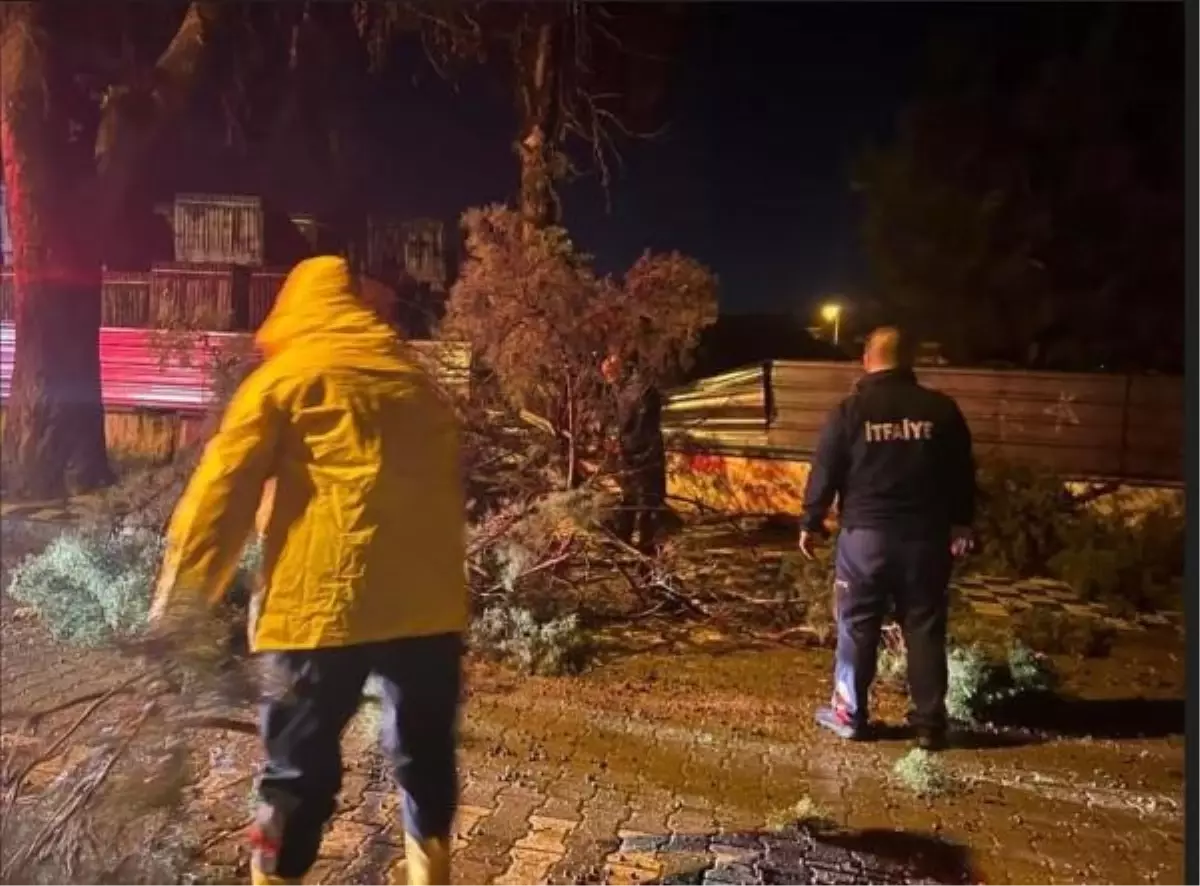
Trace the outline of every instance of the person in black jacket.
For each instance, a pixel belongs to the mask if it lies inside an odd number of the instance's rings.
[[[614,535],[631,545],[636,531],[638,549],[644,553],[652,553],[665,508],[666,490],[666,460],[661,428],[662,400],[657,388],[634,377],[625,377],[618,357],[608,356],[602,365],[602,376],[614,388],[617,398],[618,448],[620,459],[620,483],[622,495],[613,528]]]
[[[832,411],[821,432],[805,492],[799,546],[805,556],[812,557],[815,540],[826,535],[825,519],[837,498],[840,529],[836,547],[837,650],[832,704],[817,711],[817,722],[846,739],[868,738],[870,688],[875,676],[882,623],[891,605],[906,641],[911,718],[920,746],[934,751],[944,745],[946,732],[945,696],[947,688],[946,639],[949,577],[953,558],[970,550],[976,486],[971,436],[964,417],[952,397],[919,385],[912,368],[911,350],[898,329],[887,327],[876,330],[868,339],[863,360],[866,372],[850,395]]]

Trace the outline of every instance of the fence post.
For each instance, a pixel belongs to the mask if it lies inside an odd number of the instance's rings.
[[[1128,480],[1127,462],[1128,438],[1130,423],[1131,398],[1134,379],[1133,373],[1126,374],[1126,380],[1123,404],[1120,451],[1119,449],[1118,476],[1124,480]]]

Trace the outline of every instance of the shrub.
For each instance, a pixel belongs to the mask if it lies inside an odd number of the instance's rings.
[[[135,635],[145,627],[164,545],[161,536],[146,529],[95,530],[69,530],[50,541],[44,549],[25,558],[13,571],[8,590],[12,598],[31,607],[56,639],[75,645],[93,646]],[[246,607],[262,553],[257,542],[248,545],[229,596],[231,607],[238,611]],[[244,622],[240,633],[244,639]]]
[[[33,608],[56,639],[73,644],[89,646],[136,633],[144,626],[148,613],[162,546],[159,536],[147,532],[132,530],[118,533],[91,534],[68,532],[54,539],[40,552],[27,557],[13,572],[8,591],[13,598]]]
[[[897,761],[893,768],[893,774],[898,782],[919,796],[932,798],[955,792],[960,788],[959,782],[947,770],[944,765],[934,754],[919,748],[911,751]]]
[[[1024,577],[1043,575],[1050,560],[1062,547],[1062,536],[1074,514],[1073,501],[1060,477],[1053,472],[1024,463],[992,459],[981,462],[978,473],[979,499],[976,527],[980,543],[979,551],[968,563],[971,568],[1001,576]]]
[[[878,659],[878,665],[877,670],[878,678],[881,682],[898,686],[903,684],[907,678],[907,661],[903,651],[889,646],[881,649]]]
[[[823,545],[815,550],[813,559],[809,560],[798,553],[788,555],[781,559],[779,570],[779,582],[784,591],[785,601],[797,604],[801,608],[800,616],[806,626],[810,628],[818,643],[825,645],[833,641],[836,633],[836,625],[834,593],[834,559],[831,545]]]
[[[486,610],[471,625],[471,640],[473,648],[494,659],[510,662],[527,674],[550,676],[577,673],[584,668],[593,650],[593,645],[574,614],[540,621],[528,609],[494,606]]]
[[[1103,514],[1090,512],[1080,514],[1064,528],[1062,548],[1049,559],[1049,573],[1070,584],[1084,599],[1109,602],[1126,612],[1178,607],[1181,602],[1183,561],[1186,548],[1184,516],[1170,507],[1160,506],[1143,515],[1140,520],[1131,521],[1119,512]]]
[[[1020,643],[1014,643],[1010,648],[1006,660],[998,662],[988,657],[979,646],[954,647],[948,655],[948,689],[946,701],[947,714],[954,720],[970,723],[982,722],[996,705],[1020,696],[1042,695],[1053,691],[1057,683],[1056,675],[1049,660]]]
[[[1062,613],[1035,607],[1016,616],[1013,622],[1013,634],[1016,639],[1031,649],[1044,654],[1068,654],[1090,658],[1100,658],[1108,655],[1112,648],[1116,633],[1114,629],[1096,619],[1082,618],[1069,613]]]
[[[1000,460],[986,460],[979,466],[980,504],[976,527],[981,542],[979,552],[963,564],[971,570],[1015,578],[1047,576],[1063,580],[1085,599],[1103,601],[1122,611],[1140,611],[1178,605],[1181,598],[1185,531],[1184,515],[1176,508],[1163,504],[1132,520],[1117,503],[1108,508],[1088,507],[1083,499],[1071,495],[1060,475],[1032,465]]]

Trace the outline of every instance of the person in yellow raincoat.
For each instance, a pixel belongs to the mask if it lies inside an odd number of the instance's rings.
[[[403,794],[409,883],[449,883],[449,834],[457,802],[456,743],[463,637],[469,615],[465,567],[465,515],[457,428],[452,406],[406,351],[405,345],[360,296],[360,286],[341,257],[307,259],[293,269],[256,340],[264,359],[234,395],[172,518],[152,619],[158,630],[196,633],[196,608],[221,601],[257,518],[263,520],[264,572],[251,629],[251,649],[269,660],[261,727],[267,760],[258,785],[260,809],[252,831],[252,883],[299,883],[317,857],[321,837],[341,786],[340,735],[358,708],[366,679],[375,673],[383,692],[382,741]]]

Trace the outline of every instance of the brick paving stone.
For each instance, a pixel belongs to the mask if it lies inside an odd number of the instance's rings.
[[[511,848],[528,831],[530,814],[541,804],[541,797],[527,792],[518,790],[502,792],[497,798],[494,811],[477,825],[471,840],[472,844],[481,837],[493,839],[504,843],[506,849]]]
[[[653,852],[663,849],[669,840],[669,834],[661,833],[648,834],[643,832],[624,829],[619,829],[617,835],[620,841],[619,852],[623,854],[649,852]]]
[[[476,860],[455,855],[452,860],[451,875],[453,884],[459,884],[475,886],[491,883],[495,873],[494,866],[476,861]],[[397,883],[404,883],[408,880],[396,878],[394,874],[390,882]]]
[[[557,853],[560,857],[565,851],[565,840],[578,824],[577,820],[556,819],[538,815],[531,815],[529,819],[530,831],[515,844],[516,848],[527,849],[551,853]]]
[[[364,824],[391,823],[398,822],[399,800],[399,792],[394,790],[363,790],[358,804],[350,806],[347,813],[352,820]]]
[[[593,726],[606,712],[591,681],[569,686],[544,680],[522,699],[523,683],[507,683],[503,700],[488,699],[470,714],[461,803],[454,830],[452,871],[456,882],[702,882],[714,884],[796,882],[896,882],[897,870],[882,858],[850,863],[843,848],[813,839],[795,826],[763,834],[764,821],[809,799],[849,827],[944,835],[976,851],[980,876],[989,882],[1172,881],[1183,830],[1173,807],[1152,812],[1091,807],[1062,793],[1038,796],[1040,781],[1015,788],[985,781],[963,799],[948,798],[930,806],[888,782],[887,772],[902,751],[889,743],[865,747],[843,745],[813,730],[807,702],[796,701],[796,726],[776,701],[769,702],[761,730],[727,736],[714,725],[664,711],[678,689],[664,679],[662,696],[646,695],[644,712],[610,718],[600,733]],[[402,838],[397,821],[399,797],[379,775],[386,771],[372,745],[355,757],[311,882],[377,882],[402,859]],[[1163,773],[1181,769],[1179,744],[1077,743],[1069,739],[1018,751],[956,751],[948,758],[953,769],[996,774],[995,766],[1046,774],[1050,785],[1101,779],[1101,769],[1118,776],[1120,754],[1163,754]],[[245,814],[245,790],[219,790],[231,775],[212,775],[189,802],[206,822],[200,830],[220,831]],[[235,838],[207,850],[205,880],[217,871],[244,879],[245,847]],[[1103,794],[1110,803],[1165,795],[1173,775],[1155,775],[1153,780]],[[231,736],[220,740],[241,755],[244,743],[254,757],[254,741]],[[43,675],[29,667],[26,680],[38,681]]]
[[[604,865],[604,882],[616,886],[638,886],[654,882],[661,877],[662,869],[660,865],[650,868],[614,862]]]
[[[580,818],[580,812],[583,804],[583,800],[569,800],[548,795],[545,802],[538,809],[538,814],[562,820],[571,820],[577,822]]]
[[[460,805],[457,810],[453,830],[454,835],[459,838],[466,839],[471,835],[478,823],[494,812],[492,808],[467,805]]]
[[[718,862],[704,874],[702,882],[714,886],[739,886],[739,884],[752,884],[758,882],[758,875],[752,866],[743,864]]]
[[[550,785],[547,791],[548,797],[572,801],[582,802],[589,800],[595,796],[598,787],[594,782],[582,780],[575,778],[559,778]]]
[[[507,870],[493,882],[503,886],[542,883],[552,866],[561,859],[563,853],[542,851],[535,849],[518,847],[512,850],[510,864]]]
[[[681,807],[673,812],[667,819],[668,826],[672,831],[681,832],[708,834],[716,830],[716,820],[710,812],[692,807]]]
[[[337,859],[349,859],[356,855],[367,839],[376,833],[376,829],[370,826],[361,824],[345,817],[335,818],[325,833],[321,847],[321,857]]]
[[[340,873],[344,884],[370,884],[379,883],[387,877],[389,870],[395,865],[397,857],[403,857],[400,847],[391,841],[379,836],[375,836],[368,839],[359,849],[358,853]]]
[[[495,805],[497,794],[506,786],[505,782],[495,779],[471,779],[463,785],[460,795],[460,802],[465,805],[485,807],[491,807]]]
[[[618,849],[620,841],[616,834],[627,816],[626,810],[611,807],[589,805],[584,808],[582,819],[566,840],[567,851],[562,861],[551,870],[553,882],[565,882],[572,878],[570,872],[592,866],[599,866],[606,857]]]
[[[338,884],[344,882],[341,877],[341,873],[345,870],[347,863],[345,859],[339,858],[323,858],[319,856],[306,877],[306,881],[318,884]]]
[[[512,841],[492,837],[485,834],[477,834],[468,840],[466,844],[451,856],[455,863],[461,861],[479,871],[486,871],[486,876],[477,882],[487,883],[504,872],[509,867]]]
[[[669,829],[667,825],[667,818],[670,813],[670,809],[663,809],[651,811],[639,809],[635,809],[626,819],[625,824],[631,830],[651,834],[661,834],[666,835]]]

